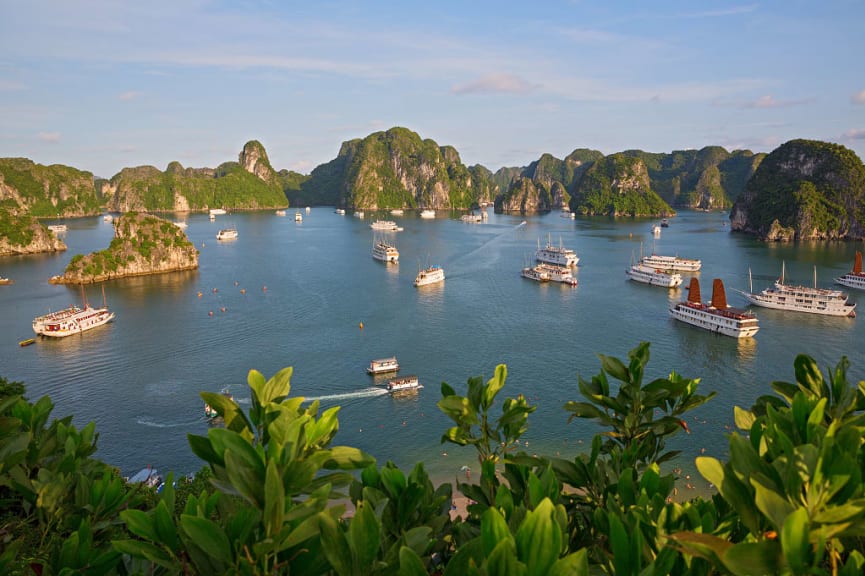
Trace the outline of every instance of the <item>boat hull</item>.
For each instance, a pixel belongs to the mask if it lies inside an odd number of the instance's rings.
[[[436,267],[432,267],[427,269],[420,271],[414,282],[414,287],[419,287],[439,283],[445,280],[443,269]]]
[[[673,318],[699,328],[734,338],[744,338],[753,337],[759,330],[756,317],[749,315],[726,313],[716,309],[712,310],[704,308],[689,306],[683,303],[678,303],[669,308],[669,312]]]
[[[36,318],[31,326],[36,334],[53,338],[60,338],[78,334],[104,325],[114,320],[115,314],[106,308],[88,308],[82,309],[74,307],[68,309]]]
[[[767,308],[786,311],[808,313],[831,316],[844,317],[851,317],[855,316],[855,304],[821,303],[810,305],[804,305],[787,301],[793,299],[791,296],[782,303],[775,300],[773,296],[768,296],[762,293],[756,293],[741,292],[745,299],[754,305]]]
[[[865,290],[865,275],[846,274],[833,280],[838,284],[860,290]]]
[[[669,288],[676,288],[682,284],[682,276],[677,273],[670,274],[652,269],[646,269],[638,264],[625,271],[628,278],[634,281],[660,287]]]

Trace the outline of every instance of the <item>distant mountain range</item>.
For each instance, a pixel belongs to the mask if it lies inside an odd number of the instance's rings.
[[[97,179],[91,173],[64,166],[43,166],[21,158],[0,159],[0,205],[10,214],[27,214],[40,218],[94,215],[105,209],[117,212],[138,211],[201,211],[216,207],[237,210],[278,208],[293,205],[330,205],[356,210],[417,209],[469,210],[481,204],[494,203],[497,212],[538,213],[567,207],[577,214],[654,217],[675,215],[675,208],[727,210],[733,207],[732,228],[773,240],[800,238],[863,238],[865,180],[862,162],[851,150],[839,145],[803,140],[790,141],[768,155],[744,150],[729,152],[720,147],[659,153],[631,150],[609,155],[591,149],[577,149],[561,160],[546,153],[526,167],[503,167],[494,172],[480,165],[465,166],[453,146],[442,146],[405,128],[397,127],[343,143],[336,158],[319,166],[308,175],[271,168],[265,149],[257,140],[246,143],[236,162],[226,162],[215,168],[184,168],[177,162],[170,163],[164,172],[152,166],[125,168],[109,180]]]

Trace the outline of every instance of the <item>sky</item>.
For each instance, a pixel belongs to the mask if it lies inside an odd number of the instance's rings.
[[[560,159],[579,147],[608,154],[633,149],[664,153],[713,145],[768,153],[790,139],[805,138],[843,144],[865,160],[865,2],[857,0],[727,2],[582,0],[529,2],[471,0],[423,2],[398,1],[160,0],[0,0],[0,157],[26,157],[40,164],[64,164],[110,179],[124,167],[151,165],[163,170],[174,160],[186,167],[214,167],[237,158],[247,140],[261,141],[274,168],[307,173],[336,157],[343,142],[400,125],[459,152],[463,164],[497,168],[526,166],[546,152]]]

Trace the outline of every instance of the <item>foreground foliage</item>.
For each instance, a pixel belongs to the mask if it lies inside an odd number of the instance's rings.
[[[481,472],[476,482],[458,483],[457,490],[472,501],[465,518],[451,516],[452,485],[434,486],[420,462],[408,475],[389,462],[381,466],[361,450],[332,444],[338,431],[337,407],[321,411],[318,403],[290,396],[291,367],[268,378],[253,370],[248,375],[251,403],[247,412],[222,394],[202,393],[202,398],[219,412],[225,426],[211,428],[206,436],[189,435],[190,447],[206,466],[194,479],[169,480],[160,491],[124,482],[113,469],[93,458],[97,437],[92,423],[78,431],[69,417],[48,422],[53,406],[48,398],[28,402],[19,383],[0,382],[0,572],[23,574],[350,574],[355,575],[625,574],[861,574],[865,568],[865,452],[865,382],[850,385],[846,358],[824,377],[809,356],[795,358],[795,383],[773,382],[774,395],[760,397],[751,410],[735,409],[738,432],[730,434],[730,461],[698,457],[697,470],[719,490],[712,498],[676,502],[675,476],[663,470],[678,454],[666,448],[667,440],[686,431],[685,414],[713,399],[697,393],[699,381],[675,374],[643,383],[650,346],[644,342],[629,352],[627,362],[601,354],[601,371],[590,379],[578,378],[581,399],[564,405],[571,418],[591,419],[601,427],[588,452],[571,459],[529,455],[518,449],[534,407],[522,396],[499,399],[507,381],[507,367],[499,365],[491,379],[469,378],[464,395],[443,382],[439,407],[453,422],[441,441],[475,448]]]

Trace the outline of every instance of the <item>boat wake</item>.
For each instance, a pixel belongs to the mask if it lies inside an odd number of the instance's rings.
[[[452,263],[459,272],[463,272],[460,269],[460,263],[475,256],[480,252],[488,247],[492,244],[500,240],[509,234],[518,230],[526,225],[527,221],[523,221],[515,226],[511,227],[496,235],[473,250],[460,256],[452,262]],[[451,273],[451,265],[448,265],[447,273],[449,278],[456,275]],[[473,260],[472,270],[476,269],[476,261]]]
[[[147,418],[139,418],[135,421],[141,425],[150,427],[163,428],[188,427],[200,422],[201,418],[186,422],[164,423],[160,422],[156,422]]]
[[[339,394],[325,395],[313,397],[306,397],[305,402],[318,400],[319,401],[341,400],[348,399],[374,397],[388,394],[387,389],[378,387],[372,387],[354,392],[343,393]]]

